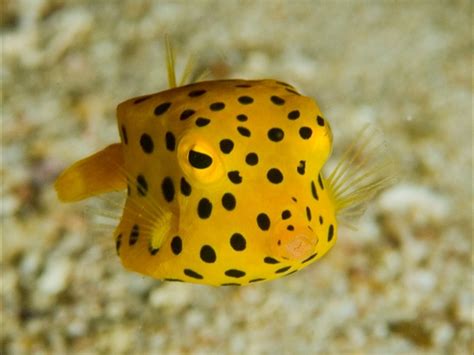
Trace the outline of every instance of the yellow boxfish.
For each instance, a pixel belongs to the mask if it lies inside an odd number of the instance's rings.
[[[168,73],[171,89],[157,93],[130,99],[118,105],[116,122],[122,140],[76,163],[62,173],[55,185],[60,200],[69,202],[112,191],[128,190],[121,220],[114,233],[116,250],[123,264],[127,269],[159,279],[215,285],[245,285],[292,274],[321,258],[336,243],[338,218],[342,211],[358,206],[387,184],[389,177],[380,173],[379,166],[356,168],[363,158],[362,149],[352,148],[327,179],[320,173],[332,150],[332,133],[328,122],[313,99],[302,95],[291,85],[275,80],[219,80],[198,82],[176,87],[173,55],[168,52]]]

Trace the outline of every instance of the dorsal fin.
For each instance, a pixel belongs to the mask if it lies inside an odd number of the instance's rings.
[[[167,66],[167,70],[168,84],[169,88],[173,88],[177,87],[177,85],[181,86],[202,80],[208,74],[208,70],[204,70],[196,75],[195,71],[196,65],[196,60],[194,55],[190,54],[187,61],[181,76],[181,78],[178,83],[176,73],[176,60],[174,50],[170,40],[169,35],[165,34],[165,46]]]

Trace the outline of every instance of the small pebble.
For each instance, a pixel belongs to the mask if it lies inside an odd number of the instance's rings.
[[[50,259],[47,264],[45,269],[41,275],[38,281],[38,289],[42,292],[47,295],[56,295],[65,289],[67,286],[72,267],[72,264],[70,260],[66,258],[60,259]]]

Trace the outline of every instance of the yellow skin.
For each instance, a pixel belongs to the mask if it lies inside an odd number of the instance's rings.
[[[75,164],[61,175],[56,184],[61,200],[72,201],[109,191],[128,188],[128,195],[121,221],[115,232],[117,251],[125,268],[156,278],[214,285],[243,285],[288,275],[312,263],[324,255],[336,242],[336,208],[320,172],[330,153],[332,145],[331,129],[314,100],[299,94],[287,84],[271,80],[250,81],[238,80],[220,80],[196,83],[125,101],[118,106],[118,127],[123,141]]]

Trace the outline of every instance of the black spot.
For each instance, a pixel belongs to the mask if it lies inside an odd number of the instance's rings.
[[[296,95],[301,96],[297,91],[287,88],[285,88],[285,90],[291,93]]]
[[[222,102],[214,102],[216,103],[212,103],[209,107],[211,111],[220,111],[224,109],[225,108],[225,104]]]
[[[202,90],[202,89],[200,90],[194,90],[188,93],[188,96],[191,97],[197,97],[202,95],[207,92],[205,91],[207,90]]]
[[[239,278],[240,278],[246,275],[247,274],[243,271],[235,269],[230,269],[225,271],[225,275],[230,277]]]
[[[164,278],[164,281],[173,282],[184,282],[183,280],[174,278]]]
[[[178,236],[174,236],[171,242],[171,247],[173,254],[178,255],[181,253],[182,249],[182,239]]]
[[[133,101],[134,104],[138,104],[145,101],[146,100],[147,100],[153,96],[154,95],[147,95],[145,96],[144,96],[137,98]]]
[[[315,197],[313,198],[317,200],[319,199],[318,196],[315,184],[314,185],[314,181],[311,181],[311,188],[312,196]]]
[[[249,88],[252,86],[248,84],[237,84],[239,85],[235,85],[235,87],[244,88]]]
[[[329,243],[333,238],[334,234],[334,227],[332,224],[329,226],[327,239]]]
[[[281,215],[282,219],[285,220],[290,218],[291,216],[291,212],[288,210],[284,210]]]
[[[128,144],[128,138],[126,129],[124,125],[121,126],[123,140],[124,144]]]
[[[325,222],[324,221],[322,216],[319,216],[319,222],[321,225]]]
[[[222,198],[222,204],[225,209],[229,211],[233,210],[236,206],[236,200],[233,194],[229,193],[225,193]]]
[[[245,137],[250,137],[251,135],[251,134],[250,130],[244,127],[240,126],[238,126],[237,129],[240,134]]]
[[[197,279],[203,279],[203,276],[196,272],[190,269],[184,269],[184,274],[187,276]]]
[[[199,117],[195,122],[196,126],[201,127],[203,127],[209,124],[210,123],[210,119],[201,117]]]
[[[317,118],[317,124],[320,126],[324,126],[325,122],[323,118],[322,117],[318,115]]]
[[[295,202],[297,202],[297,201],[296,197],[292,197],[291,199]]]
[[[267,231],[270,227],[270,219],[267,214],[263,213],[260,213],[257,217],[257,223],[259,227],[262,231]]]
[[[293,87],[289,84],[281,81],[276,81],[276,83],[287,87]]]
[[[230,243],[233,249],[237,251],[241,251],[245,250],[246,246],[246,240],[241,233],[235,233],[231,236],[230,241]]]
[[[195,168],[200,169],[204,169],[208,167],[212,164],[212,157],[206,154],[192,150],[190,150],[188,156],[188,160],[191,165]]]
[[[119,234],[116,239],[116,244],[115,242],[116,250],[117,255],[121,254],[120,253],[121,242],[122,238],[122,234]]]
[[[301,137],[301,138],[305,139],[305,140],[310,138],[312,134],[312,131],[310,127],[302,127],[299,129],[299,133]]]
[[[281,141],[284,137],[284,133],[282,129],[278,128],[271,128],[268,132],[267,134],[268,138],[272,141],[277,142]]]
[[[248,165],[253,166],[257,164],[258,162],[258,156],[257,154],[252,152],[253,153],[248,153],[245,160]]]
[[[283,180],[283,176],[280,170],[276,168],[271,168],[267,173],[267,178],[271,183],[278,184],[282,182]]]
[[[165,177],[161,185],[162,191],[164,198],[167,202],[171,202],[173,200],[175,192],[174,185],[172,179],[169,177]]]
[[[154,114],[158,116],[163,114],[168,110],[171,105],[171,103],[170,102],[166,102],[157,106],[154,110]]]
[[[262,278],[255,278],[257,279],[253,279],[249,281],[249,283],[260,282],[258,281],[263,281],[266,279]]]
[[[240,114],[236,116],[237,120],[241,122],[244,122],[248,120],[248,117],[247,116],[243,114]]]
[[[185,120],[192,116],[195,112],[195,110],[189,109],[187,109],[182,112],[180,116],[180,120]]]
[[[306,206],[306,214],[308,221],[311,221],[312,217],[311,210],[309,206]]]
[[[272,102],[276,105],[283,105],[285,102],[286,101],[282,98],[278,96],[272,95],[274,96],[270,96],[272,97],[270,98]]]
[[[138,175],[137,178],[137,190],[138,194],[145,197],[148,191],[148,184],[144,176],[142,175]]]
[[[191,193],[192,189],[188,182],[186,181],[184,177],[182,177],[180,183],[180,187],[181,193],[185,196],[189,196]]]
[[[321,189],[324,190],[324,187],[321,175],[319,173],[318,178],[318,182]]]
[[[254,102],[254,99],[252,97],[248,96],[242,96],[238,98],[239,103],[243,104],[245,105],[250,104]]]
[[[295,120],[299,118],[300,116],[300,112],[298,110],[294,110],[290,112],[289,112],[287,117],[291,120]]]
[[[157,106],[154,110],[154,114],[158,116],[163,114],[168,110],[171,105],[171,102],[166,102]]]
[[[198,214],[201,219],[207,219],[211,215],[212,209],[212,204],[207,198],[203,198],[199,201],[198,206]]]
[[[279,261],[271,257],[265,257],[264,259],[264,263],[271,264],[278,264],[279,262]]]
[[[241,286],[241,284],[237,283],[225,283],[221,284],[221,286]]]
[[[155,255],[158,253],[159,249],[160,248],[152,248],[154,247],[150,244],[148,248],[149,253],[154,256]]]
[[[285,272],[291,268],[291,266],[288,266],[281,268],[275,271],[275,273],[281,273]]]
[[[145,133],[144,135],[143,133],[140,139],[140,144],[142,148],[143,151],[148,154],[152,153],[154,148],[154,144],[152,139],[149,135]]]
[[[287,228],[288,231],[294,231],[294,226],[292,225],[288,225]]]
[[[130,246],[135,245],[138,240],[139,236],[139,227],[136,223],[132,228],[129,237],[129,244]]]
[[[299,166],[297,167],[297,171],[300,175],[304,175],[305,173],[305,163],[307,163],[303,160],[302,159],[299,163]]]
[[[172,151],[174,151],[176,142],[174,134],[171,132],[167,132],[165,135],[165,141],[167,150]]]
[[[234,144],[232,140],[228,139],[224,139],[219,142],[220,147],[221,151],[226,154],[229,154],[233,149],[234,148]]]
[[[216,260],[216,254],[214,250],[211,246],[207,245],[205,245],[201,248],[200,252],[200,256],[201,260],[207,263],[214,263]]]
[[[242,177],[240,175],[239,171],[231,171],[228,173],[228,177],[231,182],[235,184],[240,184],[242,181]]]
[[[304,260],[303,259],[302,263],[306,263],[311,260],[315,258],[318,254],[316,253],[314,254],[313,254]]]

